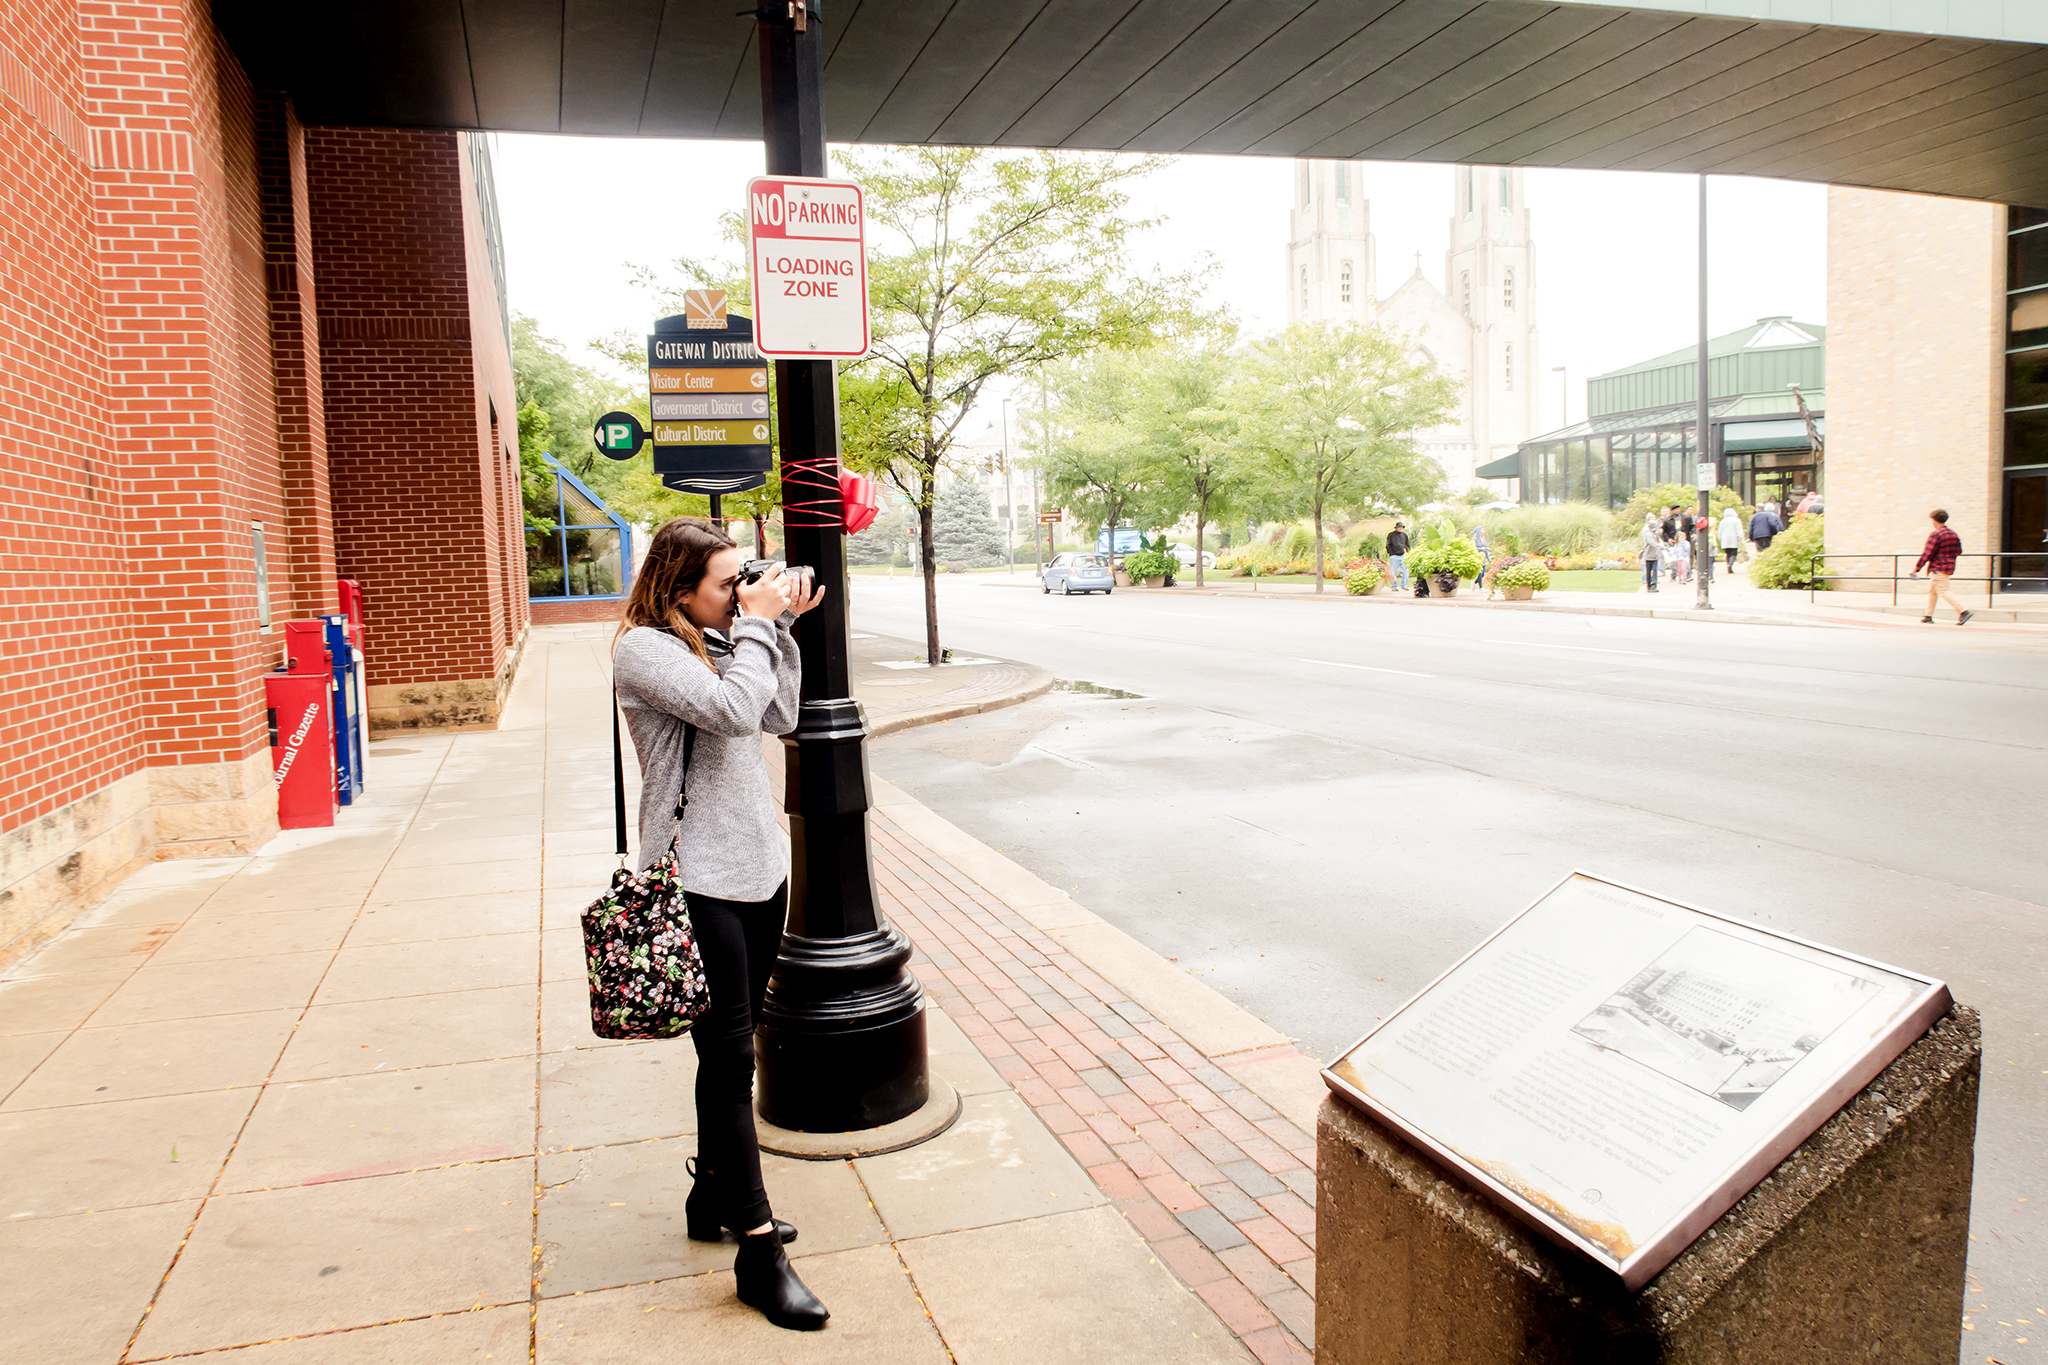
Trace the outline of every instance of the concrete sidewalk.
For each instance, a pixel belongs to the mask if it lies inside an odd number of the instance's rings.
[[[932,1066],[966,1097],[961,1121],[927,1145],[859,1161],[766,1161],[778,1212],[800,1224],[799,1269],[836,1313],[819,1335],[782,1334],[731,1298],[731,1245],[703,1247],[682,1234],[694,1056],[687,1042],[609,1044],[588,1031],[577,916],[613,869],[604,631],[537,629],[500,731],[396,740],[372,748],[369,791],[335,829],[284,834],[255,857],[155,864],[0,983],[0,1164],[9,1174],[0,1243],[0,1299],[10,1360],[98,1365],[186,1356],[274,1365],[534,1359],[554,1365],[618,1365],[727,1351],[780,1360],[936,1362],[1300,1360],[1312,1339],[1314,1066],[1268,1027],[886,785],[877,783],[876,874],[932,998]],[[967,679],[914,693],[929,708]]]

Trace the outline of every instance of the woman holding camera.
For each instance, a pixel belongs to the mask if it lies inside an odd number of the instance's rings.
[[[624,608],[614,651],[615,687],[643,769],[637,869],[654,864],[675,836],[682,882],[709,986],[710,1008],[694,1025],[698,1151],[685,1217],[691,1238],[716,1241],[727,1228],[740,1235],[735,1267],[738,1297],[782,1328],[821,1328],[830,1314],[795,1274],[782,1247],[798,1233],[772,1216],[763,1181],[753,1111],[754,1033],[786,920],[787,852],[774,809],[760,736],[787,733],[797,725],[800,663],[791,623],[822,600],[823,588],[808,597],[776,567],[749,577],[734,541],[712,522],[686,517],[657,530]],[[679,829],[674,817],[677,793],[686,781],[688,799]]]

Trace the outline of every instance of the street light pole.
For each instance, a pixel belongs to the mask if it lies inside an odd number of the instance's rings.
[[[871,861],[868,820],[870,797],[864,711],[851,697],[845,544],[835,496],[819,506],[819,490],[837,490],[839,463],[836,370],[830,360],[776,360],[778,427],[782,457],[786,554],[791,563],[810,565],[827,595],[794,626],[803,673],[797,728],[783,740],[792,861],[787,924],[756,1036],[760,1115],[781,1128],[809,1132],[848,1132],[880,1126],[915,1113],[929,1098],[924,994],[907,966],[912,945],[881,913]],[[822,29],[817,0],[757,10],[767,174],[824,178],[828,174],[822,101]]]
[[[1707,177],[1703,172],[1698,178],[1698,279],[1696,379],[1696,472],[1713,468],[1710,434],[1709,403],[1708,245],[1708,216]],[[1698,488],[1693,566],[1697,610],[1711,610],[1710,591],[1710,494],[1714,481],[1713,477],[1696,477]]]
[[[1002,399],[1003,447],[1002,454],[1004,478],[1006,543],[1010,573],[1014,574],[1016,563],[1014,535],[1017,520],[1011,482],[1010,455],[1011,450],[1008,411],[1011,399],[1007,396]]]

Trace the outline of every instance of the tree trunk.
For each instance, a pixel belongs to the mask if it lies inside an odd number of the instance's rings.
[[[1195,545],[1195,569],[1197,588],[1205,586],[1203,559],[1206,521],[1206,511],[1209,499],[1206,493],[1199,498]]]
[[[1316,543],[1315,568],[1315,592],[1319,594],[1324,591],[1324,549],[1322,512],[1323,508],[1323,497],[1318,493],[1313,502],[1313,527]]]
[[[926,623],[927,664],[936,668],[942,661],[939,633],[935,575],[932,486],[935,476],[928,476],[919,481],[923,492],[918,510],[920,558],[923,576]]]

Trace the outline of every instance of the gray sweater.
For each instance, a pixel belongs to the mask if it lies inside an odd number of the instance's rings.
[[[733,653],[717,657],[716,674],[679,639],[651,628],[633,628],[620,639],[613,661],[620,703],[643,769],[636,870],[658,860],[676,829],[673,805],[684,774],[685,721],[699,728],[687,774],[689,798],[677,845],[684,891],[730,900],[757,901],[771,896],[787,875],[787,850],[774,808],[759,736],[790,733],[798,721],[800,656],[786,612],[778,622],[744,616],[733,624]]]

